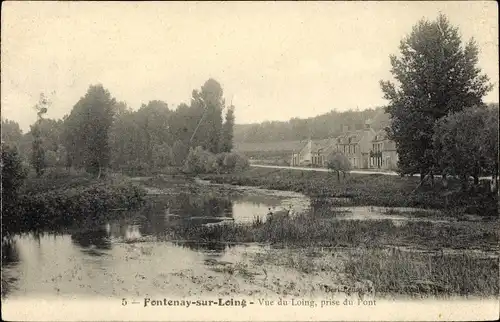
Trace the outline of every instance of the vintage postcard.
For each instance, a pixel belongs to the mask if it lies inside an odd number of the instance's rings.
[[[55,2],[3,1],[1,25],[2,319],[10,321],[449,321],[494,320],[499,319],[499,134],[498,4],[492,1],[326,2]]]

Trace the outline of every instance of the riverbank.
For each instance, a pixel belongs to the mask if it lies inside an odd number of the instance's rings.
[[[105,178],[97,179],[83,172],[77,171],[66,171],[62,169],[48,171],[40,177],[30,176],[25,179],[20,191],[15,209],[9,209],[8,213],[3,213],[2,229],[4,233],[10,234],[28,231],[59,229],[87,221],[97,221],[107,217],[120,215],[123,210],[136,209],[143,205],[146,194],[146,190],[125,176],[111,174]]]
[[[183,176],[158,176],[151,178],[125,178],[126,182],[132,181],[143,190],[149,188],[150,194],[145,198],[146,204],[137,211],[125,212],[125,218],[112,218],[116,212],[109,213],[106,221],[90,216],[91,222],[43,234],[29,233],[14,236],[7,252],[11,258],[4,277],[12,286],[8,296],[21,296],[41,291],[59,296],[79,294],[95,294],[124,297],[140,294],[160,294],[171,296],[208,296],[212,294],[271,297],[276,296],[320,297],[365,295],[380,298],[475,296],[484,298],[498,295],[498,232],[496,223],[478,218],[474,221],[446,221],[433,212],[387,213],[387,217],[407,216],[419,220],[343,220],[341,212],[313,211],[304,210],[288,216],[274,216],[269,220],[230,224],[202,225],[191,221],[188,217],[211,216],[229,216],[234,219],[263,210],[264,214],[268,207],[238,208],[238,198],[252,196],[247,205],[257,202],[266,193],[274,198],[278,193],[255,188],[212,184]],[[165,206],[176,218],[188,220],[171,221],[165,214]],[[28,253],[36,248],[39,254],[35,259],[26,260]],[[96,184],[91,182],[87,187],[62,188],[64,190],[89,189]],[[96,260],[100,263],[98,269],[84,269]],[[300,194],[288,194],[297,198],[310,199]]]
[[[372,174],[368,175],[355,173],[349,174],[337,181],[336,175],[326,172],[305,171],[293,169],[279,169],[255,167],[238,173],[228,174],[210,174],[200,175],[200,178],[216,183],[222,183],[234,185],[263,187],[269,189],[293,191],[302,193],[312,198],[329,199],[335,198],[348,199],[351,206],[415,207],[441,210],[457,215],[468,213],[484,216],[498,216],[498,197],[487,193],[481,193],[473,191],[460,191],[460,182],[451,180],[447,188],[444,188],[438,179],[433,186],[425,185],[416,189],[419,184],[419,178],[409,177],[390,176],[379,174]]]
[[[311,184],[321,179],[315,176],[291,175],[280,172],[263,174],[261,169],[252,169],[239,175],[200,176],[213,182],[237,184],[251,183],[255,186],[267,188],[285,188],[313,195],[310,211],[289,216],[278,216],[264,222],[257,219],[251,224],[230,224],[190,226],[182,225],[173,227],[173,233],[164,240],[189,240],[210,244],[236,244],[247,243],[270,244],[275,250],[258,255],[254,260],[257,265],[267,263],[294,270],[311,278],[315,276],[322,281],[327,280],[331,283],[313,284],[317,288],[325,287],[328,291],[343,286],[356,284],[356,291],[368,292],[367,285],[371,285],[379,296],[406,295],[412,297],[445,296],[473,296],[488,297],[498,294],[498,242],[500,238],[497,219],[485,216],[468,217],[457,213],[437,211],[388,209],[384,214],[387,220],[341,220],[343,215],[339,207],[348,208],[357,202],[353,196],[360,198],[369,192],[374,199],[377,195],[369,190],[378,187],[377,192],[389,196],[398,191],[403,195],[417,184],[416,180],[391,177],[358,177],[344,182],[331,188],[324,190]],[[237,274],[243,263],[222,268]],[[287,286],[287,291],[301,293],[293,283]],[[400,203],[400,199],[393,201],[389,205],[407,206],[416,204]],[[317,249],[332,249],[328,254],[317,254]],[[162,187],[162,180],[155,179],[155,187]],[[416,220],[393,221],[390,217]],[[391,185],[395,183],[399,190],[395,190]],[[359,194],[344,194],[353,191]],[[164,185],[170,179],[164,178]],[[229,186],[220,186],[227,190]]]

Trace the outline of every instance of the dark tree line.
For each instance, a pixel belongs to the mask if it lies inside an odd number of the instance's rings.
[[[234,141],[240,143],[262,143],[278,141],[293,141],[309,139],[324,139],[339,136],[342,132],[343,125],[349,126],[350,130],[360,129],[370,119],[371,125],[375,130],[379,130],[388,125],[389,119],[389,115],[385,113],[382,107],[372,109],[368,109],[361,111],[350,111],[342,112],[334,111],[314,117],[305,119],[293,118],[286,122],[276,121],[270,121],[254,124],[237,124],[234,131]]]
[[[18,150],[22,159],[32,165],[38,175],[42,175],[44,167],[63,166],[69,168],[81,168],[98,177],[109,167],[116,169],[139,168],[161,168],[171,166],[183,167],[190,150],[199,147],[213,154],[228,152],[232,150],[234,120],[234,106],[226,108],[222,87],[216,80],[210,79],[198,90],[194,90],[189,105],[181,104],[176,110],[171,110],[166,102],[156,100],[142,105],[136,112],[122,102],[118,101],[101,85],[91,85],[86,93],[73,107],[70,113],[61,120],[55,120],[43,118],[49,107],[50,103],[43,93],[36,107],[38,118],[29,133],[23,135],[17,123],[7,120],[2,120],[2,141]]]

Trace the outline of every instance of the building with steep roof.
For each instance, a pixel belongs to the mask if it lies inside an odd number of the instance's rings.
[[[326,167],[327,163],[327,158],[330,153],[334,151],[338,151],[344,154],[348,159],[353,168],[369,168],[369,162],[370,152],[372,148],[372,141],[377,133],[370,127],[370,123],[368,121],[362,129],[350,131],[347,126],[343,126],[343,133],[336,138],[312,141],[314,140],[309,140],[301,150],[292,154],[291,166],[307,166]]]
[[[375,131],[371,128],[370,123],[367,122],[362,130],[346,131],[336,138],[336,144],[337,150],[344,154],[348,159],[352,168],[368,168],[369,160],[369,155],[372,148],[372,143],[371,143],[375,136]]]
[[[370,152],[370,168],[379,169],[386,169],[393,170],[397,168],[398,156],[395,142],[389,139],[386,130],[382,129],[383,130],[378,131],[372,141],[372,148]]]
[[[305,145],[297,152],[292,153],[291,166],[313,166],[320,167],[326,165],[326,157],[331,151],[335,150],[335,146],[334,139],[313,140],[309,139]]]

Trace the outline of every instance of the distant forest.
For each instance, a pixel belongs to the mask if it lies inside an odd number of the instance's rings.
[[[260,143],[282,141],[295,141],[310,139],[323,139],[338,136],[342,131],[343,126],[346,125],[352,130],[361,128],[366,121],[371,120],[371,127],[377,130],[389,125],[390,116],[385,113],[383,106],[372,109],[368,109],[360,111],[354,111],[338,112],[333,110],[328,113],[305,119],[293,118],[288,121],[267,121],[262,123],[252,124],[235,124],[234,131],[234,141],[237,143]]]

